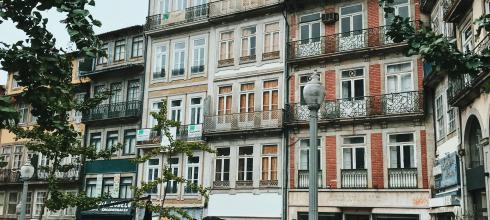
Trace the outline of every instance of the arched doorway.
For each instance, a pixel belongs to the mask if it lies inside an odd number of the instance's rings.
[[[465,141],[464,143],[467,154],[466,173],[467,188],[470,201],[469,212],[471,212],[472,219],[479,220],[488,219],[485,184],[484,175],[484,170],[483,149],[480,143],[482,138],[482,133],[480,123],[476,116],[472,115],[469,118],[466,124],[465,135]]]

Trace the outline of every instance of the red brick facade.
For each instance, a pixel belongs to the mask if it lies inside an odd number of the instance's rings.
[[[427,160],[427,151],[426,136],[426,132],[425,130],[421,130],[420,132],[421,146],[421,154],[422,172],[423,189],[427,189],[429,188],[428,179]]]
[[[420,58],[418,59],[417,60],[417,71],[418,87],[418,91],[423,91],[423,83],[424,75],[423,66],[423,62]]]
[[[294,137],[290,137],[289,141],[289,160],[290,166],[289,173],[290,171],[289,178],[289,187],[292,189],[296,188],[295,187],[295,176],[296,178],[295,169],[295,163],[296,165],[295,156],[295,148],[296,140]]]
[[[372,133],[371,136],[371,158],[372,180],[372,187],[378,189],[384,188],[384,174],[383,176],[384,171],[383,158],[383,151],[382,134],[380,133]]]
[[[381,95],[382,91],[381,93],[381,69],[380,64],[374,64],[369,66],[369,87],[370,95],[372,96],[377,95]]]
[[[380,7],[377,0],[368,0],[368,28],[371,28],[380,26],[379,21],[379,13]]]
[[[289,80],[289,102],[291,103],[295,103],[295,89],[296,91],[295,82],[295,76],[293,72]]]
[[[337,181],[336,154],[337,150],[336,145],[336,136],[326,136],[325,152],[326,156],[326,165],[325,163],[326,169],[326,187],[330,186],[330,188],[337,188]]]
[[[325,99],[328,100],[335,100],[336,98],[336,74],[335,70],[329,70],[325,72],[325,90],[326,94]]]

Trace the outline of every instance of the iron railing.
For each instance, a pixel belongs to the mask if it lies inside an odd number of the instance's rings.
[[[454,76],[450,76],[448,84],[447,94],[448,100],[451,104],[452,103],[465,92],[470,88],[471,88],[474,80],[473,76],[469,74],[461,74],[463,75]]]
[[[260,180],[259,185],[261,187],[279,187],[279,185],[278,180]]]
[[[417,168],[388,168],[388,186],[389,188],[398,189],[402,189],[417,188],[417,184],[418,180],[417,179],[418,173]]]
[[[308,188],[309,186],[309,170],[298,170],[298,188]],[[323,188],[322,179],[322,172],[320,169],[318,172],[318,186],[319,188]]]
[[[202,124],[197,124],[193,125],[180,125],[176,130],[175,139],[177,140],[188,141],[199,141],[203,140],[202,131]],[[162,133],[158,131],[151,130],[149,127],[148,129],[152,131],[150,131],[150,136],[148,140],[142,141],[140,141],[136,144],[141,145],[157,145],[161,144],[162,138]]]
[[[0,169],[0,183],[18,183],[22,182],[20,178],[20,170],[12,169]],[[78,166],[71,169],[66,172],[56,171],[55,174],[55,178],[60,181],[75,181],[79,180],[80,168]],[[29,180],[34,181],[47,181],[49,175],[47,171],[42,171],[38,170],[36,174]]]
[[[211,18],[218,17],[249,11],[268,7],[282,3],[285,0],[218,0],[220,1],[210,2],[210,11],[209,13]]]
[[[368,174],[367,169],[342,169],[341,172],[341,187],[344,188],[367,188],[368,186]]]
[[[485,49],[490,50],[490,33],[488,33],[478,44],[473,50],[476,53],[481,54]]]
[[[223,189],[227,189],[230,188],[230,181],[214,181],[213,184],[213,188]]]
[[[423,111],[423,93],[416,91],[411,92],[392,93],[376,96],[367,96],[348,99],[326,100],[321,106],[319,112],[319,120],[324,120],[373,117],[394,115],[422,113]],[[306,104],[295,103],[297,104],[292,104],[286,105],[286,118],[288,122],[301,121],[308,121],[310,112]]]
[[[120,102],[107,104],[103,104],[99,105],[84,113],[82,119],[83,122],[91,121],[122,118],[136,117],[140,117],[142,112],[142,102],[138,100],[133,100],[135,101]]]
[[[20,172],[19,170],[5,169],[1,169],[0,172],[0,183],[16,183],[20,182]]]
[[[394,44],[393,40],[388,36],[389,26],[379,26],[381,27],[370,28],[342,33],[338,33],[331,35],[289,42],[288,45],[288,59],[292,60],[318,56],[339,53],[368,48],[377,47]]]
[[[197,6],[189,7],[184,10],[178,11],[168,12],[168,13],[152,15],[147,17],[145,26],[146,30],[150,30],[168,28],[183,26],[190,22],[200,21],[208,19],[209,9],[209,4],[203,4]]]
[[[226,132],[243,130],[266,129],[281,128],[283,120],[283,110],[273,110],[269,111],[259,111],[243,113],[228,114],[224,115],[206,116],[204,118],[204,133]]]

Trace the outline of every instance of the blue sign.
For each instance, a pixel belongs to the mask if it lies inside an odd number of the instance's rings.
[[[436,177],[437,181],[436,182],[436,189],[441,189],[454,186],[459,185],[459,175],[460,177],[459,170],[459,160],[458,156],[456,152],[453,152],[442,158],[437,161],[437,163],[441,168],[441,174],[439,178]]]

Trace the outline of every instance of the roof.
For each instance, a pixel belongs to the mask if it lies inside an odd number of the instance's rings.
[[[142,34],[144,29],[142,25],[133,25],[135,26],[131,26],[103,33],[97,35],[100,39],[105,40],[118,37],[141,33]]]

